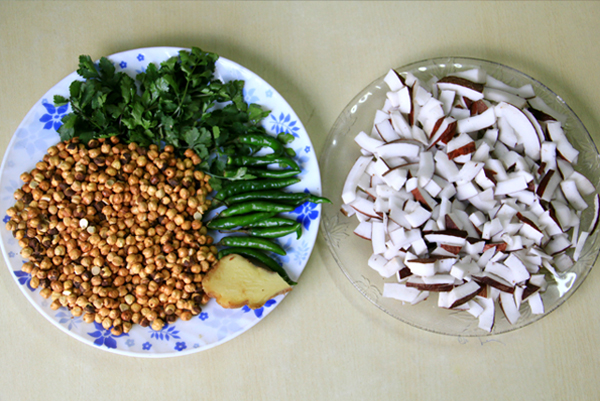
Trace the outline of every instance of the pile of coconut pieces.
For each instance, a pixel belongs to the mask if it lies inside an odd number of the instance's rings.
[[[534,93],[532,86],[512,87],[494,78],[481,69],[472,69],[423,83],[410,73],[401,75],[391,69],[384,79],[390,89],[382,109],[377,111],[371,133],[361,132],[354,138],[362,153],[349,172],[343,188],[342,212],[348,216],[356,215],[359,223],[353,233],[372,242],[373,253],[367,264],[386,279],[382,296],[398,299],[404,303],[417,304],[437,292],[438,307],[465,311],[478,318],[479,328],[491,332],[494,325],[496,300],[510,324],[516,323],[520,316],[521,305],[527,303],[532,314],[544,314],[544,304],[540,295],[547,287],[546,274],[556,275],[571,268],[579,256],[586,239],[596,229],[599,201],[594,184],[574,168],[579,153],[568,140],[562,127],[567,117],[552,109]],[[589,206],[585,199],[594,203],[595,216],[590,226],[581,227],[581,214]]]

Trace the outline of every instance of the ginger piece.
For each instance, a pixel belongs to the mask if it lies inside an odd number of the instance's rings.
[[[255,309],[262,307],[268,300],[278,295],[291,291],[292,287],[276,273],[257,266],[240,255],[230,254],[220,260],[205,276],[202,281],[204,291],[210,298],[215,298],[218,304],[225,308],[238,308],[246,305],[250,308]]]

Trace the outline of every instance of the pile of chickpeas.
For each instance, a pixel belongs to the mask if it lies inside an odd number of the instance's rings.
[[[195,168],[202,160],[189,148],[182,158],[177,158],[171,145],[160,150],[155,144],[143,149],[134,143],[125,144],[113,137],[109,139],[94,139],[85,144],[76,139],[50,147],[44,157],[30,173],[22,173],[21,178],[25,184],[13,194],[17,203],[6,212],[11,218],[6,224],[22,248],[21,255],[28,260],[21,269],[31,275],[30,287],[39,288],[41,296],[52,301],[50,307],[55,310],[64,306],[88,323],[97,322],[115,335],[128,332],[134,323],[157,331],[178,319],[189,320],[200,312],[208,297],[202,290],[202,277],[217,261],[217,250],[201,219],[210,206],[207,195],[212,189],[208,183],[209,177]]]

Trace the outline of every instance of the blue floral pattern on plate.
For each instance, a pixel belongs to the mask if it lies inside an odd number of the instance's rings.
[[[160,340],[164,340],[168,341],[172,339],[180,339],[179,332],[176,328],[176,326],[171,326],[167,324],[159,331],[149,330],[150,338],[152,338]]]
[[[113,335],[110,330],[105,329],[100,323],[94,322],[94,325],[97,331],[86,333],[91,337],[95,339],[93,343],[98,346],[105,346],[110,349],[114,349],[117,348],[117,343],[116,339],[125,336],[129,335],[125,333],[118,335]]]
[[[298,133],[300,130],[297,120],[293,119],[291,114],[284,114],[283,112],[277,117],[271,112],[269,123],[271,124],[271,130],[277,134],[282,133],[286,133],[293,134],[297,138],[299,137]]]
[[[41,104],[47,109],[47,113],[42,115],[39,120],[40,122],[44,123],[43,129],[48,130],[52,129],[56,131],[59,129],[62,124],[62,118],[67,112],[69,107],[68,104],[62,106],[56,107],[52,104],[46,101]]]
[[[20,270],[13,272],[16,277],[17,277],[17,281],[20,285],[25,286],[31,291],[35,291],[35,289],[31,287],[30,283],[31,279],[32,278],[30,273],[27,273]]]
[[[177,351],[182,351],[187,348],[186,343],[184,342],[177,342],[174,348]]]
[[[254,88],[250,89],[244,88],[244,99],[246,103],[250,104],[254,103],[258,103],[260,101],[259,97],[255,95],[256,89]]]
[[[266,302],[263,307],[258,308],[256,309],[252,309],[247,306],[242,307],[242,310],[246,313],[250,312],[252,311],[257,318],[261,318],[264,312],[265,308],[268,308],[276,304],[276,300],[272,299]]]
[[[77,328],[80,323],[82,323],[82,318],[73,316],[66,308],[60,308],[58,312],[56,313],[55,317],[59,319],[59,324],[63,324],[69,330],[74,329],[72,328]]]
[[[211,300],[197,317],[188,321],[180,321],[166,326],[158,332],[136,325],[126,334],[115,336],[97,323],[87,324],[80,318],[73,318],[66,309],[52,310],[49,301],[41,297],[39,290],[35,290],[30,286],[31,275],[22,271],[23,260],[19,257],[20,247],[12,234],[3,227],[0,231],[0,244],[6,263],[22,293],[53,324],[64,332],[80,341],[103,350],[124,355],[147,357],[164,357],[184,355],[207,349],[226,342],[248,330],[276,308],[286,295],[280,295],[258,310],[224,309]],[[6,151],[0,173],[0,210],[5,210],[14,204],[13,192],[22,185],[18,179],[22,172],[31,170],[37,161],[41,160],[48,147],[57,143],[59,139],[56,129],[60,127],[62,117],[69,112],[68,106],[54,107],[51,102],[55,95],[68,96],[70,83],[79,77],[73,73],[58,83],[39,100],[25,117],[15,133]],[[293,134],[295,139],[289,146],[297,152],[296,160],[302,167],[301,182],[291,187],[291,191],[308,191],[320,196],[321,184],[317,159],[309,137],[294,111],[274,88],[252,72],[230,60],[220,58],[217,62],[216,76],[224,80],[243,79],[246,83],[245,100],[259,104],[272,113],[262,122],[265,128],[272,136],[284,132]],[[303,223],[304,233],[299,241],[292,234],[281,241],[288,253],[284,258],[279,259],[292,278],[297,279],[303,271],[317,236],[320,205],[313,208],[305,208],[289,214],[290,218],[297,219]],[[122,52],[108,57],[116,67],[131,75],[145,71],[149,63],[159,64],[168,57],[177,54],[179,48],[147,48]]]
[[[318,210],[316,210],[317,206],[315,203],[310,202],[306,202],[298,207],[293,212],[298,214],[297,221],[303,224],[304,229],[308,230],[312,221],[316,220],[319,216]]]

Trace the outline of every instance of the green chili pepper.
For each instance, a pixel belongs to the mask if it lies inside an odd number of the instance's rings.
[[[255,223],[261,220],[269,218],[274,216],[278,213],[274,212],[263,212],[259,213],[255,213],[238,216],[219,218],[214,219],[207,223],[207,227],[211,229],[232,229],[238,227],[247,226],[251,224]]]
[[[280,141],[275,138],[271,136],[262,134],[251,133],[237,137],[235,141],[252,146],[255,146],[260,148],[267,147],[271,148],[275,153],[280,154],[284,151],[284,145]]]
[[[289,157],[278,155],[274,153],[264,156],[232,156],[228,157],[227,165],[248,166],[261,166],[272,164],[278,164],[282,167],[289,167],[296,170],[300,170],[299,166],[294,160]]]
[[[273,259],[262,252],[258,250],[249,248],[231,247],[222,250],[218,252],[218,258],[221,259],[226,256],[230,254],[238,254],[256,260],[274,272],[280,275],[288,284],[292,285],[296,285],[297,283],[291,280],[285,270]]]
[[[256,199],[278,201],[276,202],[287,203],[295,205],[299,205],[307,201],[318,204],[323,203],[332,203],[329,199],[312,195],[307,193],[289,193],[277,190],[270,191],[261,191],[241,193],[230,197],[224,200],[224,203],[229,204],[233,204],[252,200]]]
[[[230,204],[234,204],[254,200],[268,200],[280,202],[289,202],[294,204],[297,202],[303,202],[308,198],[309,194],[303,193],[289,193],[278,190],[270,190],[266,191],[261,191],[247,192],[234,195],[225,199],[223,203]]]
[[[222,217],[226,217],[254,212],[274,212],[279,213],[286,212],[290,212],[296,208],[294,206],[281,204],[265,201],[253,201],[249,202],[241,203],[236,204],[221,212],[219,216]]]
[[[248,236],[226,236],[221,239],[219,245],[238,247],[259,249],[261,250],[273,252],[280,255],[285,256],[287,253],[282,247],[275,243],[267,239],[258,237]]]
[[[308,198],[308,202],[310,202],[316,204],[328,203],[331,204],[332,202],[328,198],[316,196],[311,194]]]
[[[301,181],[299,178],[285,178],[281,179],[269,179],[257,180],[239,181],[231,182],[215,195],[215,199],[219,200],[223,200],[229,197],[240,193],[261,190],[280,189],[297,183]]]
[[[242,231],[250,235],[258,237],[269,238],[277,238],[285,236],[294,233],[296,233],[298,240],[301,236],[302,232],[300,223],[296,223],[291,225],[272,227],[266,228],[255,228],[251,227]]]
[[[280,170],[274,169],[264,169],[250,168],[246,168],[246,174],[249,174],[259,178],[286,178],[295,176],[299,174],[301,170],[291,169]],[[228,178],[231,177],[236,177],[238,174],[237,170],[224,170],[224,177]]]
[[[299,224],[297,227],[296,231],[297,237],[298,240],[302,235],[302,224]]]
[[[252,223],[246,224],[245,227],[254,228],[265,228],[281,226],[288,226],[296,224],[296,221],[289,219],[281,217],[271,217]]]

